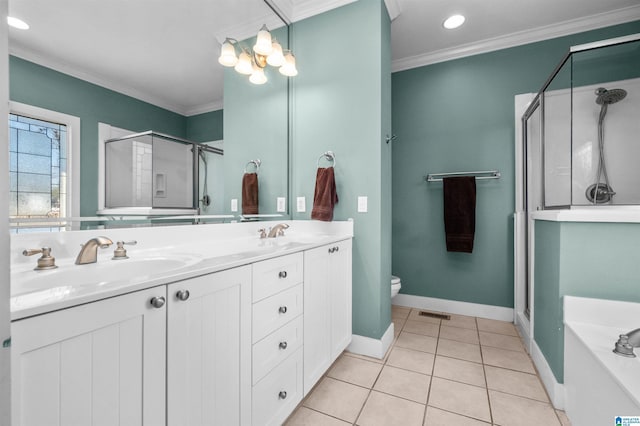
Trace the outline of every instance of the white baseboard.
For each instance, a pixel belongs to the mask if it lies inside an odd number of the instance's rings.
[[[392,299],[392,304],[409,307],[469,316],[512,322],[514,321],[514,309],[497,306],[472,303],[435,298],[411,295],[403,294],[399,294]]]
[[[530,331],[530,320],[521,312],[516,314],[515,325],[519,332],[528,353],[532,353],[532,341],[533,343],[532,334]]]
[[[376,358],[383,359],[393,340],[394,336],[394,323],[392,322],[380,340],[358,335],[352,335],[352,340],[350,344],[347,348],[347,351],[358,354]]]
[[[531,345],[532,347],[531,356],[541,379],[546,389],[553,406],[557,409],[564,409],[565,398],[564,385],[557,382],[553,372],[550,367],[546,359],[534,339]]]

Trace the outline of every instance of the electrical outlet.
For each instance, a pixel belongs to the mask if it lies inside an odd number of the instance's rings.
[[[233,212],[237,212],[238,210],[238,199],[231,199],[231,211]]]
[[[297,212],[305,212],[306,210],[306,199],[303,195],[302,197],[297,197]]]
[[[360,213],[366,213],[368,210],[368,197],[366,196],[358,196],[358,200],[357,211]]]
[[[286,202],[286,198],[284,197],[277,197],[277,212],[285,212],[286,210],[286,205],[285,207]]]

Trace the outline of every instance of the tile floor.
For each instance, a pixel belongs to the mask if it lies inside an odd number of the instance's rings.
[[[446,425],[483,426],[490,425],[513,426],[566,426],[570,424],[564,413],[554,409],[513,324],[505,322],[455,315],[448,321],[419,315],[419,310],[393,305],[392,314],[396,337],[384,359],[380,360],[344,352],[286,422],[287,426],[308,425],[413,426],[442,426]]]

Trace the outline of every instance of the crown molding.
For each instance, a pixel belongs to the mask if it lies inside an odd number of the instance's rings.
[[[392,72],[396,72],[470,56],[518,46],[587,31],[633,21],[640,19],[640,5],[603,13],[528,30],[521,31],[503,36],[487,39],[478,42],[470,43],[421,55],[398,59],[392,61]]]
[[[270,3],[278,12],[282,14],[284,19],[288,21],[289,23],[292,22],[292,18],[294,11],[294,5],[292,0],[265,0],[266,3]]]
[[[291,18],[292,22],[296,22],[331,10],[357,1],[358,0],[327,0],[323,1],[313,0],[300,0],[294,2]]]
[[[197,106],[187,109],[183,115],[188,117],[215,111],[223,109],[223,100],[218,100],[213,102]]]
[[[385,0],[385,4],[391,21],[395,20],[401,13],[401,7],[398,0]]]

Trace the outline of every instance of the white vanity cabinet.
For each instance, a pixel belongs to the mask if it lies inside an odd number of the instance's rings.
[[[12,422],[13,426],[134,425],[156,426],[165,424],[165,368],[166,320],[165,287],[161,286],[12,322]]]
[[[253,424],[262,426],[280,425],[296,407],[303,397],[303,360],[302,356],[303,336],[303,253],[297,253],[254,263],[253,268],[253,283],[252,372],[253,381],[252,400],[252,408]]]
[[[167,417],[169,426],[227,425],[249,425],[251,400],[251,266],[244,266],[173,283],[167,286],[168,305],[167,310]]]
[[[306,395],[351,341],[352,331],[352,241],[349,239],[313,249],[304,251],[304,394]]]

